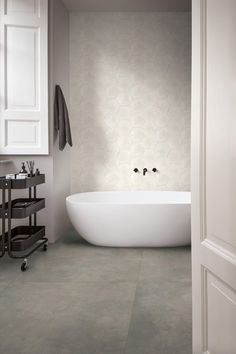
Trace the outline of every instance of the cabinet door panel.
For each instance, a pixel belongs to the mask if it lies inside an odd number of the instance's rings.
[[[1,93],[0,114],[0,131],[1,135],[0,144],[0,154],[48,154],[48,0],[26,0],[8,1],[0,0],[0,42],[2,48],[0,60],[1,75],[0,78],[1,83],[0,88]]]

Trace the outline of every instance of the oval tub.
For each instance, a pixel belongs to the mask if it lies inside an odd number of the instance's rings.
[[[70,219],[77,232],[86,240],[92,244],[101,246],[120,247],[172,247],[189,245],[191,237],[190,218],[190,192],[137,192],[98,192],[80,193],[69,196],[66,200],[67,208]]]

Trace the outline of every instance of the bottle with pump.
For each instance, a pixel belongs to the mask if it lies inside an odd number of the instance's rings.
[[[26,169],[25,164],[26,163],[22,162],[22,166],[20,171],[18,175],[20,178],[27,178],[28,177],[28,173]]]

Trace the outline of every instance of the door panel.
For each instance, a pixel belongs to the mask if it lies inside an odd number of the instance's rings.
[[[6,110],[18,110],[22,109],[27,110],[38,110],[39,94],[38,90],[39,82],[39,64],[40,64],[38,56],[38,28],[31,28],[20,26],[8,26],[5,28],[6,32],[6,42],[5,40],[6,48],[6,80],[7,84],[6,91]],[[17,63],[15,59],[17,56]]]
[[[21,120],[19,121],[9,120],[6,127],[7,131],[7,136],[6,145],[9,146],[15,147],[16,149],[20,146],[22,146],[22,142],[25,146],[32,147],[39,146],[40,140],[40,136],[39,134],[40,130],[39,123],[36,121],[31,121],[29,120],[25,121]]]
[[[8,1],[0,0],[0,42],[1,46],[0,61],[1,74],[0,79],[1,84],[0,89],[1,96],[0,107],[0,154],[29,154],[33,155],[40,154],[48,154],[48,40],[48,0],[24,0]]]
[[[7,14],[7,15],[19,13],[24,14],[36,14],[38,15],[39,14],[40,2],[39,0],[6,0],[5,3],[5,14]]]
[[[236,249],[236,239],[235,235],[236,227],[236,198],[231,198],[236,195],[236,133],[236,63],[236,43],[234,34],[236,33],[236,1],[228,0],[226,2],[211,0],[206,0],[206,41],[207,45],[206,50],[206,149],[205,153],[206,157],[206,199],[207,203],[206,210],[206,237],[225,248],[235,253]]]
[[[236,329],[236,292],[219,279],[209,272],[206,272],[206,302],[208,305],[206,309],[206,318],[207,322],[206,325],[207,338],[208,342],[208,349],[209,353],[222,354],[230,354],[235,352],[236,344],[235,327]]]
[[[236,192],[236,48],[235,34],[236,30],[236,0],[193,0],[193,18],[192,93],[192,255],[193,281],[193,353],[226,354],[236,354],[236,341],[235,337],[236,317]]]

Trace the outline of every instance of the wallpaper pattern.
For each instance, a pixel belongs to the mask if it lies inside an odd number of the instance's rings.
[[[72,13],[71,17],[70,40],[70,53],[71,75],[70,79],[71,121],[74,145],[72,151],[72,192],[86,191],[125,190],[190,190],[190,117],[191,83],[191,17],[189,13]],[[154,166],[160,171],[159,175],[149,172],[144,178],[142,173],[135,174],[132,170],[136,167],[141,170],[145,167],[151,171]]]

